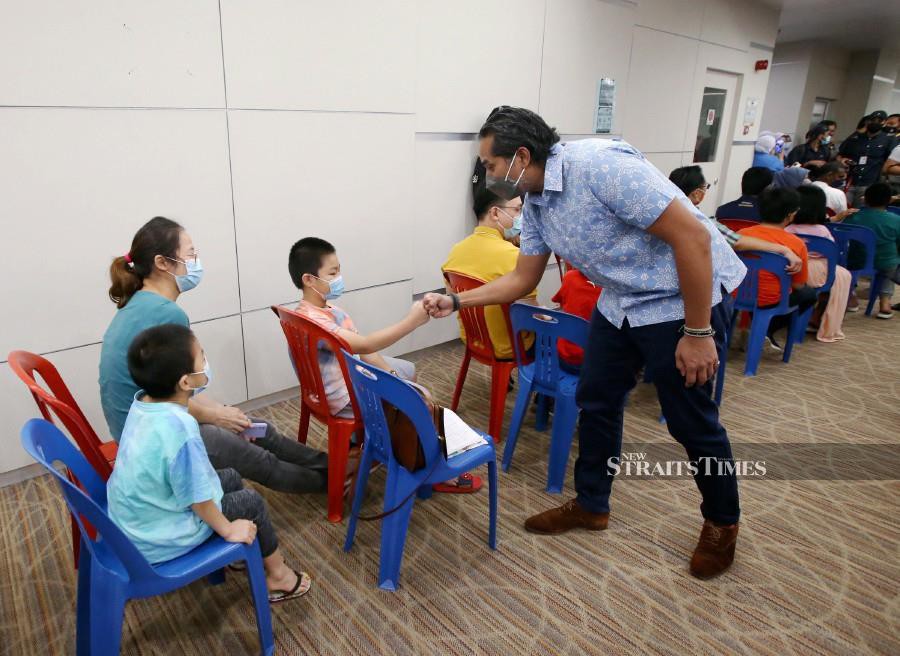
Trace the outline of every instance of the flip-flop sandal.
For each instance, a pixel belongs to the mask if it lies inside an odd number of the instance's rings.
[[[469,473],[466,473],[459,476],[457,480],[453,483],[440,483],[432,485],[432,490],[437,493],[458,494],[469,494],[477,492],[482,488],[482,479]]]
[[[278,603],[301,597],[307,593],[311,587],[312,581],[309,575],[305,572],[295,572],[297,579],[297,583],[291,591],[279,590],[269,591],[268,596],[268,600],[270,604]]]
[[[246,561],[237,561],[230,564],[226,567],[231,571],[240,572],[246,571],[247,568]]]

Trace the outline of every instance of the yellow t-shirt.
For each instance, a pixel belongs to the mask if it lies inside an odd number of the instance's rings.
[[[483,226],[477,226],[471,235],[454,245],[442,267],[442,271],[456,272],[485,282],[489,282],[515,269],[520,249],[503,239],[498,230]],[[494,349],[495,357],[502,359],[514,359],[514,352],[502,311],[499,306],[485,306],[485,319]],[[523,341],[526,349],[530,348],[534,339],[532,334],[524,334]],[[460,336],[465,342],[465,333],[460,322]],[[525,298],[536,298],[538,290],[535,290]]]

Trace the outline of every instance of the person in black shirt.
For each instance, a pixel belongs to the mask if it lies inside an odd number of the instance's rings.
[[[788,166],[798,163],[803,166],[821,166],[828,162],[831,155],[830,150],[825,142],[826,137],[828,133],[828,128],[822,124],[818,124],[809,131],[806,135],[806,143],[797,146],[790,151],[785,160],[785,165]]]
[[[883,166],[895,143],[894,137],[883,132],[882,128],[887,117],[885,111],[876,111],[865,118],[866,132],[853,132],[842,144],[839,150],[839,158],[850,167],[850,186],[847,191],[848,203],[855,208],[861,206],[866,188],[879,180]]]

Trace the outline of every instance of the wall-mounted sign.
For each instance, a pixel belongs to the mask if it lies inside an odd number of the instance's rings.
[[[598,134],[607,134],[612,132],[615,98],[615,80],[610,78],[603,78],[598,82],[597,91],[597,97],[594,126],[594,132]]]
[[[714,108],[710,108],[707,112],[706,123],[707,126],[712,126],[715,121],[716,110]]]

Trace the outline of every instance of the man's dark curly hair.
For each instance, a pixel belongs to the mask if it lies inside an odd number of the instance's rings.
[[[537,114],[527,109],[500,105],[491,112],[479,132],[479,139],[493,135],[492,154],[498,157],[511,158],[519,147],[524,147],[529,150],[532,160],[538,163],[546,162],[552,146],[560,140],[558,133]]]

